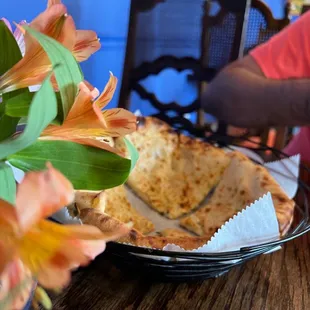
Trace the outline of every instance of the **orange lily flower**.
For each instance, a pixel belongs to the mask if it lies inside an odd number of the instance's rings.
[[[72,51],[72,52],[74,56],[78,62],[82,62],[86,60],[93,54],[100,49],[101,45],[98,38],[96,33],[94,31],[86,30],[77,30],[76,33],[76,42]]]
[[[77,31],[72,17],[67,15],[67,8],[62,4],[51,4],[44,12],[39,15],[30,23],[30,27],[58,41],[73,53],[78,61],[83,61],[100,48],[100,44],[96,34],[92,31]],[[9,70],[0,77],[0,93],[9,92],[17,89],[31,86],[41,84],[47,74],[51,69],[51,64],[46,53],[36,40],[26,33],[24,36],[25,46],[25,54],[23,58]],[[17,25],[21,31],[25,33],[24,29]]]
[[[53,5],[57,4],[61,4],[63,2],[60,0],[48,0],[47,7],[48,8],[52,6]]]
[[[1,284],[0,293],[0,303],[5,299],[7,295],[12,289],[17,288],[20,283],[22,283],[22,287],[20,288],[19,292],[16,296],[11,302],[6,305],[2,305],[1,310],[9,310],[13,309],[20,310],[24,308],[30,296],[31,292],[34,287],[34,281],[32,281],[32,276],[30,270],[26,268],[20,259],[16,259],[8,264],[5,269],[5,270],[0,277]]]
[[[110,78],[104,90],[97,99],[93,102],[93,95],[97,90],[90,91],[88,87],[82,82],[79,93],[67,117],[61,126],[49,125],[42,133],[40,139],[51,140],[66,140],[103,149],[122,155],[114,146],[113,138],[124,136],[131,133],[136,130],[136,116],[127,110],[118,108],[101,111],[112,99],[117,83],[117,78],[111,73]]]
[[[94,53],[99,50],[101,46],[98,39],[97,35],[94,31],[86,30],[77,30],[76,33],[76,41],[72,51],[77,61],[81,62],[86,60]],[[62,0],[48,0],[48,3],[47,8],[49,8],[53,6],[53,5],[62,4]]]
[[[58,171],[49,164],[47,170],[42,172],[29,172],[17,189],[16,207],[1,199],[0,200],[0,280],[5,284],[0,291],[2,297],[17,285],[24,279],[27,272],[38,280],[41,285],[46,288],[60,288],[66,285],[70,279],[70,272],[73,268],[86,265],[105,249],[106,242],[117,239],[128,232],[127,228],[123,228],[113,233],[105,234],[95,227],[86,225],[62,225],[51,222],[44,219],[68,204],[72,203],[74,196],[74,191],[70,182]],[[22,264],[24,270],[20,271]]]

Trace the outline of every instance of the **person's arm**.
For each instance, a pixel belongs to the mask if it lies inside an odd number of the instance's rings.
[[[289,79],[283,80],[267,79],[251,56],[246,56],[244,59],[234,62],[219,73],[217,77],[209,84],[203,96],[203,107],[205,111],[215,116],[220,120],[235,126],[244,127],[285,126],[300,126],[310,124],[310,79]]]
[[[206,90],[203,103],[205,111],[215,115],[221,120],[233,125],[245,127],[260,127],[274,125],[295,126],[310,125],[310,37],[309,33],[310,25],[310,12],[308,12],[274,36],[267,42],[258,46],[250,51],[250,55],[228,66],[216,77]]]

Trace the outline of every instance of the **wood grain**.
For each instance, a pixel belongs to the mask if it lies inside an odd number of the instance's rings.
[[[237,267],[227,274],[216,279],[207,280],[203,282],[178,284],[172,283],[154,283],[149,279],[130,276],[115,268],[112,263],[103,256],[98,259],[89,267],[74,274],[72,283],[62,294],[53,297],[54,309],[63,310],[67,309],[84,310],[90,309],[95,310],[116,310],[120,309],[129,310],[137,309],[141,310],[148,309],[152,310],[165,309],[196,309],[246,309],[264,309],[277,310],[294,309],[298,310],[310,309],[310,234],[288,243],[282,250],[272,254],[261,256],[240,267]]]

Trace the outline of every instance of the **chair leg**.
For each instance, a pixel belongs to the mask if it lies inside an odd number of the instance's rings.
[[[287,140],[288,132],[288,128],[286,127],[279,127],[275,130],[277,131],[276,139],[274,147],[279,150],[281,150],[285,147]]]
[[[268,141],[269,133],[270,129],[266,129],[261,133],[260,137],[261,141],[262,144],[266,145]]]

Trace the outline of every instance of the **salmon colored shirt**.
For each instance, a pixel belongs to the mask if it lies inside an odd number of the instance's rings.
[[[310,12],[307,12],[295,22],[288,26],[282,31],[263,44],[252,50],[250,54],[257,63],[266,77],[270,79],[282,80],[287,79],[310,79]],[[285,149],[284,152],[290,155],[301,154],[301,158],[304,160],[310,161],[310,127],[303,127]]]

